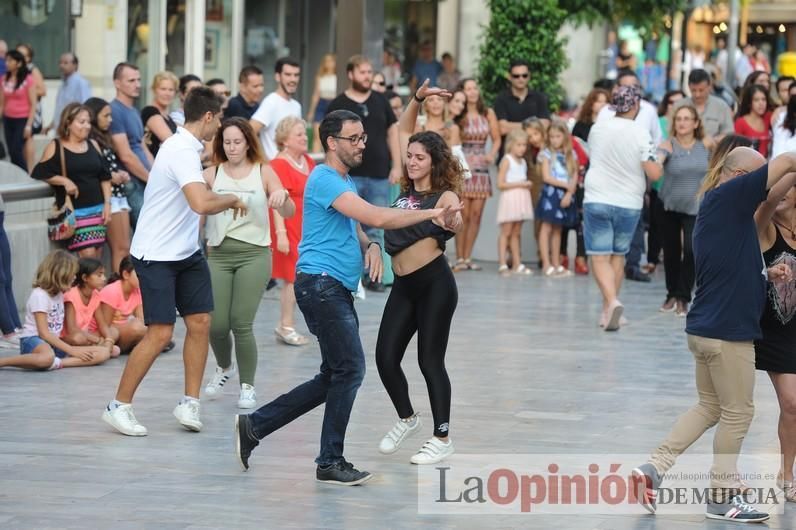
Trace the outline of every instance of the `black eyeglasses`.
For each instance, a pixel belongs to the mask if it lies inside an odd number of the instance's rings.
[[[382,86],[386,86],[386,82],[384,81],[379,81],[381,82],[376,82],[377,85]]]
[[[513,74],[512,72],[511,77],[517,79],[521,78],[525,79],[529,78],[530,73],[517,74]]]
[[[331,137],[336,139],[343,140],[348,140],[352,145],[356,145],[360,143],[367,144],[368,134],[364,134],[360,136],[355,135],[348,137],[338,136],[332,135]]]

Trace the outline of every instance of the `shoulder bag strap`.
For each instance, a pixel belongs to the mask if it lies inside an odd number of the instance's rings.
[[[61,174],[64,178],[68,178],[67,167],[65,161],[65,150],[61,141],[56,140],[59,150],[60,156]],[[70,210],[74,210],[71,198],[69,194],[65,192],[64,206],[70,209]]]

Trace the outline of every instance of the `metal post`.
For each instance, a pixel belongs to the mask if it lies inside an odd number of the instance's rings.
[[[724,73],[726,82],[728,83],[730,88],[735,87],[735,70],[736,52],[738,44],[739,30],[739,22],[740,0],[730,0],[730,9],[729,36],[727,44],[727,52],[728,56],[727,67],[727,72]]]

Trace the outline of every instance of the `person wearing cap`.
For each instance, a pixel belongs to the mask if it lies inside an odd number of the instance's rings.
[[[585,178],[584,219],[584,236],[587,255],[591,256],[593,273],[603,298],[603,309],[599,324],[607,331],[617,331],[623,321],[622,315],[624,308],[618,298],[625,268],[625,258],[641,215],[648,178],[655,181],[661,177],[663,170],[656,157],[656,145],[646,127],[636,120],[640,108],[641,92],[636,86],[618,86],[611,97],[616,116],[598,121],[592,128],[588,137],[590,149],[590,166]]]

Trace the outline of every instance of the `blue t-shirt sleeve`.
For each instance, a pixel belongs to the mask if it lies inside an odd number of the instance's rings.
[[[752,215],[762,202],[766,200],[769,191],[766,189],[768,177],[768,163],[756,170],[736,178],[726,183],[722,187],[727,186],[726,192],[730,195],[729,199],[730,203],[742,207],[744,215]]]
[[[349,191],[355,191],[348,181],[343,179],[336,173],[329,171],[319,175],[315,183],[315,193],[314,199],[325,209],[330,208],[335,200],[342,194]]]
[[[121,112],[113,105],[111,105],[112,115],[112,121],[110,127],[110,134],[126,134],[126,117],[123,112]]]

